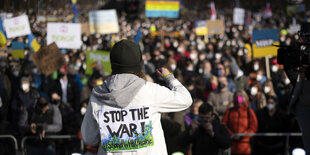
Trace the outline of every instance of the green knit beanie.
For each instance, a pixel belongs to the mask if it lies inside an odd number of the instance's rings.
[[[137,46],[134,42],[127,40],[121,40],[114,45],[110,53],[110,58],[112,69],[112,73],[118,74],[121,73],[137,73],[141,71],[142,69],[143,62],[142,59],[142,53],[138,45]]]

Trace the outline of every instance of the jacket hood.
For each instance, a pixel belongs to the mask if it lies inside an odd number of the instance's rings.
[[[105,80],[103,84],[93,89],[91,98],[90,99],[91,102],[95,102],[99,104],[105,104],[114,107],[119,107],[123,108],[127,106],[133,99],[138,92],[146,82],[146,81],[133,74],[115,74],[117,75],[112,75],[112,76]]]

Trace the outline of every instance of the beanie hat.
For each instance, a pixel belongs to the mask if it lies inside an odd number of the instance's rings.
[[[114,45],[110,53],[110,58],[112,70],[113,73],[137,73],[141,71],[143,62],[142,59],[142,53],[138,45],[137,46],[134,42],[127,40],[121,40]]]

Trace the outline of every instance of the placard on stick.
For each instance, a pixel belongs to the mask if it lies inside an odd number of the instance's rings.
[[[33,61],[41,73],[42,73],[47,76],[51,74],[56,70],[60,68],[65,64],[65,60],[62,54],[57,46],[55,42],[47,46],[41,48],[39,51],[32,54],[31,53],[31,57]]]

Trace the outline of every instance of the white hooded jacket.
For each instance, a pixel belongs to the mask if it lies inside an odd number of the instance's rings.
[[[110,124],[98,125],[102,124],[104,116],[102,111],[105,111],[112,108],[121,110],[129,107],[144,106],[149,106],[151,110],[150,117],[153,141],[153,145],[138,149],[124,152],[123,151],[113,152],[105,152],[101,144],[99,147],[98,154],[103,155],[166,155],[167,152],[164,135],[160,121],[161,115],[160,113],[181,111],[189,107],[192,103],[192,99],[187,89],[172,75],[168,75],[164,78],[170,89],[167,88],[154,83],[148,82],[140,78],[133,74],[115,74],[104,81],[104,84],[93,89],[91,97],[84,118],[81,129],[83,140],[87,145],[95,146],[103,142],[102,138],[104,137],[102,132],[107,132],[106,128],[102,129]]]

